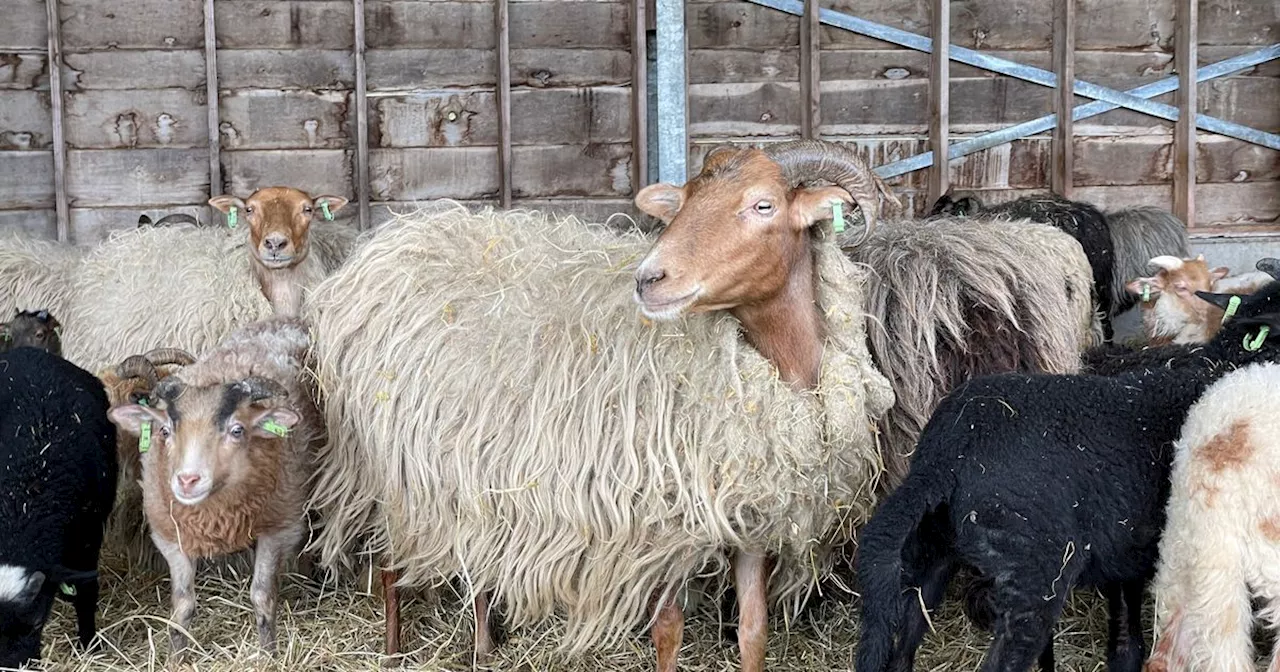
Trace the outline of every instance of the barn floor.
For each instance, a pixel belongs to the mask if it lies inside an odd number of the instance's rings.
[[[279,655],[272,661],[257,656],[247,578],[230,569],[203,571],[197,581],[198,608],[193,633],[199,646],[186,669],[214,672],[234,670],[382,670],[383,623],[380,598],[355,588],[337,589],[290,575],[284,579],[279,615]],[[105,646],[88,655],[76,651],[73,609],[60,601],[45,633],[46,670],[86,671],[149,670],[167,669],[167,617],[169,597],[167,574],[134,569],[127,577],[112,568],[112,558],[104,558],[104,596],[98,623]],[[857,633],[856,600],[827,599],[786,630],[773,633],[767,662],[770,672],[850,670]],[[460,603],[450,598],[437,600],[407,598],[403,606],[405,669],[469,671],[470,620]],[[553,651],[554,629],[511,632],[496,661],[481,669],[568,672],[607,670],[642,672],[653,669],[654,653],[648,638],[640,634],[613,648],[570,660]],[[1105,602],[1097,595],[1076,593],[1055,637],[1058,669],[1074,672],[1105,670]],[[970,626],[952,600],[922,647],[916,669],[943,672],[976,670],[987,647],[987,637]],[[717,605],[708,602],[688,618],[679,669],[693,671],[737,671],[735,647],[720,640]]]

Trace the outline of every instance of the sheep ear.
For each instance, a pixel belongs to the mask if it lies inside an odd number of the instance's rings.
[[[246,207],[244,201],[236,197],[229,195],[222,195],[209,199],[208,202],[211,206],[224,213],[229,213],[232,208],[238,208],[242,210]]]
[[[1196,291],[1195,294],[1202,299],[1224,310],[1228,308],[1231,298],[1236,295],[1225,293],[1217,293],[1202,291]]]
[[[317,211],[322,211],[325,204],[327,204],[330,213],[335,213],[350,202],[348,199],[338,196],[324,195],[313,198],[314,208]]]
[[[1211,270],[1210,274],[1215,280],[1224,278],[1228,276],[1230,271],[1229,272],[1229,267],[1222,266],[1224,267],[1217,267]]]
[[[672,221],[685,202],[685,192],[683,188],[664,183],[657,183],[644,188],[635,196],[635,204],[641,211],[668,224]]]
[[[263,438],[283,438],[301,421],[301,416],[295,411],[285,408],[273,408],[262,412],[252,421],[252,435]]]
[[[1130,281],[1124,286],[1129,293],[1142,297],[1145,293],[1151,298],[1158,297],[1164,288],[1163,282],[1159,276],[1153,276],[1151,277],[1140,277]]]
[[[796,190],[792,196],[790,210],[793,227],[798,230],[806,229],[819,221],[829,220],[833,218],[833,208],[837,203],[844,204],[854,203],[853,197],[845,189],[838,187],[822,187],[818,188]],[[845,213],[852,212],[851,206]]]
[[[147,422],[165,423],[168,419],[166,413],[150,407],[137,404],[130,404],[115,407],[110,410],[108,415],[111,421],[124,431],[135,436],[141,435],[143,424]]]

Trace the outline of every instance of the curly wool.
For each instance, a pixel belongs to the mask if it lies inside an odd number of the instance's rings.
[[[313,503],[327,520],[315,544],[327,564],[338,565],[360,541],[368,552],[387,552],[407,585],[435,584],[461,573],[475,591],[494,591],[514,625],[532,624],[559,612],[569,620],[564,648],[575,651],[622,636],[648,619],[652,596],[724,566],[735,548],[779,554],[773,599],[801,598],[824,572],[831,554],[871,512],[880,464],[872,426],[893,402],[892,392],[867,355],[861,288],[866,276],[828,242],[815,244],[820,301],[830,331],[818,391],[797,393],[778,380],[775,367],[742,340],[739,323],[725,313],[691,316],[672,324],[643,321],[632,301],[633,269],[652,244],[646,237],[527,211],[471,213],[460,208],[404,215],[380,227],[339,272],[316,289],[308,307],[330,440],[321,457]]]
[[[64,319],[64,310],[69,300],[73,273],[83,254],[78,248],[16,234],[0,237],[0,319],[7,319],[19,310],[47,310],[60,320]]]
[[[919,434],[941,399],[959,383],[979,375],[1014,371],[1073,373],[1079,370],[1079,352],[1098,337],[1100,330],[1091,297],[1093,274],[1079,242],[1052,226],[1030,222],[937,217],[928,221],[886,221],[864,245],[846,250],[853,259],[871,270],[866,287],[870,345],[876,364],[892,383],[897,402],[882,420],[883,447],[889,486],[895,486],[905,477]]]

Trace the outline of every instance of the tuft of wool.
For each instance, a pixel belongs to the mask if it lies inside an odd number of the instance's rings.
[[[866,289],[869,339],[876,364],[892,383],[897,401],[881,422],[888,487],[896,486],[905,476],[920,432],[943,397],[959,384],[975,376],[1014,371],[1073,373],[1079,370],[1079,353],[1101,335],[1092,299],[1092,271],[1079,241],[1054,227],[1029,221],[979,220],[939,216],[927,221],[886,221],[864,245],[847,249],[852,259],[870,270]]]
[[[829,331],[818,390],[796,393],[778,379],[775,367],[742,340],[739,322],[724,313],[693,315],[671,324],[643,320],[632,300],[633,270],[653,242],[643,235],[527,211],[469,213],[461,206],[401,215],[380,227],[336,274],[317,287],[309,303],[317,376],[331,437],[320,458],[313,503],[326,520],[313,545],[328,565],[345,565],[352,550],[388,553],[404,585],[433,585],[460,574],[475,591],[494,591],[513,626],[532,624],[561,613],[569,621],[562,647],[573,652],[617,638],[649,620],[650,599],[703,574],[724,568],[736,548],[779,555],[772,599],[797,604],[825,572],[836,547],[871,513],[881,467],[873,425],[893,402],[892,391],[867,354],[862,289],[866,275],[825,239],[815,241],[818,297]]]
[[[0,316],[6,319],[19,310],[48,310],[61,321],[66,321],[64,311],[69,299],[71,281],[75,268],[83,253],[77,248],[50,241],[40,240],[16,233],[0,237]]]

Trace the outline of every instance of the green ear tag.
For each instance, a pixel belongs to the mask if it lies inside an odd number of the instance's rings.
[[[1247,334],[1243,341],[1243,346],[1247,351],[1254,352],[1258,351],[1262,346],[1269,332],[1270,327],[1267,325],[1263,325],[1255,338],[1251,340]]]
[[[144,421],[141,425],[138,448],[140,453],[147,453],[151,444],[151,421]]]
[[[59,587],[61,592],[65,595],[73,597],[77,595],[77,591],[74,585],[65,583],[61,583]]]
[[[837,202],[832,205],[833,227],[835,232],[839,233],[845,231],[846,226],[843,211],[843,202]]]
[[[238,223],[238,208],[233,206],[228,210],[226,219],[228,227],[233,229],[237,227]]]
[[[331,221],[335,218],[330,210],[328,201],[322,201],[320,206],[322,211],[323,216],[326,221]]]
[[[286,437],[290,429],[278,423],[273,419],[268,419],[262,426],[263,429],[280,437]]]
[[[1228,306],[1225,310],[1222,323],[1225,323],[1229,319],[1234,316],[1241,302],[1240,296],[1232,296],[1229,300]]]
[[[1142,290],[1142,302],[1150,302],[1150,285],[1147,283],[1143,283]]]

